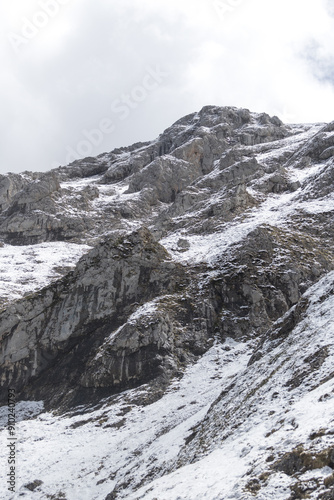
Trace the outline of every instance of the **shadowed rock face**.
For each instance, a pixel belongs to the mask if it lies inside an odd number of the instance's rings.
[[[155,241],[147,229],[142,229],[128,236],[115,236],[108,238],[97,246],[78,263],[75,271],[38,294],[13,304],[1,317],[1,332],[2,344],[1,363],[4,369],[1,385],[14,387],[19,391],[35,380],[40,394],[50,390],[49,383],[60,394],[64,392],[64,384],[79,384],[81,376],[87,387],[86,363],[93,358],[103,339],[125,322],[128,315],[141,304],[163,295],[175,292],[185,278],[184,271],[172,261],[164,248]],[[91,385],[95,387],[106,386],[111,388],[120,385],[126,386],[131,380],[138,381],[152,377],[150,365],[157,366],[155,358],[161,350],[169,351],[160,339],[164,328],[159,325],[159,315],[157,315],[155,330],[151,340],[145,339],[141,342],[131,340],[131,330],[126,335],[124,327],[119,346],[115,348],[114,365],[108,372],[92,376]],[[169,326],[164,338],[171,336],[173,327]],[[123,344],[124,338],[129,339],[127,347]],[[117,362],[122,351],[121,361]],[[110,347],[107,356],[111,356]]]
[[[25,396],[42,397],[55,403],[62,400],[70,387],[71,402],[133,386],[158,377],[162,381],[179,372],[181,366],[206,350],[213,336],[219,336],[222,340],[233,332],[233,338],[243,340],[261,335],[292,306],[298,302],[308,283],[313,283],[319,275],[333,268],[333,256],[329,250],[317,255],[314,250],[317,241],[308,237],[300,241],[302,252],[295,258],[290,235],[265,226],[249,234],[244,242],[231,247],[229,258],[221,255],[214,278],[205,279],[205,268],[198,268],[195,273],[172,260],[164,248],[156,242],[149,231],[144,228],[128,235],[120,234],[107,238],[80,260],[74,271],[59,281],[35,295],[12,304],[0,317],[2,344],[1,363],[3,368],[2,385],[14,387]],[[284,250],[285,262],[276,261],[275,256]]]
[[[0,176],[0,211],[2,212],[8,208],[11,204],[16,194],[21,191],[24,187],[29,184],[29,180],[32,181],[32,178],[30,179],[25,178],[19,174],[8,173],[10,174]]]
[[[230,259],[223,258],[219,266],[220,270],[215,276],[211,283],[218,301],[221,305],[220,313],[222,318],[221,327],[223,336],[229,336],[232,330],[235,337],[242,339],[253,336],[257,337],[269,330],[272,324],[281,317],[293,306],[298,304],[304,291],[324,273],[334,269],[334,256],[331,248],[319,250],[318,246],[320,242],[315,239],[299,235],[298,240],[287,232],[267,226],[262,226],[250,233],[242,244],[232,246],[229,253]],[[279,258],[280,254],[284,254],[284,261]],[[294,246],[298,241],[298,250]]]
[[[129,193],[137,192],[146,187],[155,189],[157,199],[162,202],[169,203],[175,200],[177,193],[180,192],[201,174],[200,168],[196,168],[196,165],[189,169],[189,163],[182,160],[177,160],[172,157],[156,159],[138,173],[133,175],[129,187]]]

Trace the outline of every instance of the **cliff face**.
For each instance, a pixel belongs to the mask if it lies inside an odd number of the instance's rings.
[[[2,351],[4,371],[2,384],[15,388],[19,392],[26,387],[29,395],[32,389],[28,388],[32,384],[41,396],[48,398],[54,393],[60,396],[65,394],[69,386],[78,389],[84,379],[84,386],[103,387],[102,379],[107,380],[106,387],[125,386],[133,380],[139,380],[155,375],[151,365],[159,364],[154,358],[162,347],[163,341],[160,337],[161,332],[156,331],[151,341],[135,342],[130,333],[122,333],[123,345],[117,335],[119,344],[112,358],[114,331],[126,322],[132,311],[138,309],[139,303],[146,303],[168,293],[173,293],[182,282],[183,274],[181,266],[173,262],[164,248],[154,241],[148,230],[142,229],[128,235],[108,237],[81,259],[73,272],[36,294],[15,303],[2,314],[1,321],[3,338]],[[104,347],[106,353],[102,357],[102,348],[99,349],[99,364],[108,356],[109,364],[99,374],[93,373],[90,378],[85,364],[92,364],[100,343],[106,336],[111,338]],[[151,359],[145,348],[151,349]]]
[[[332,353],[334,315],[331,307],[333,292],[334,124],[284,125],[278,118],[241,109],[209,106],[174,123],[157,140],[116,150],[44,173],[9,174],[0,178],[0,253],[6,285],[2,289],[0,320],[1,358],[1,396],[5,402],[7,387],[15,388],[19,399],[41,401],[49,410],[76,411],[77,405],[108,404],[105,413],[89,417],[88,422],[103,417],[128,440],[131,421],[142,428],[133,408],[142,407],[147,422],[156,417],[156,436],[170,436],[174,425],[184,428],[164,460],[153,451],[153,437],[143,430],[143,441],[126,456],[119,452],[122,469],[108,462],[108,478],[98,484],[89,498],[140,498],[283,498],[328,498],[331,480],[324,481],[334,467],[330,416],[313,432],[321,434],[310,444],[305,433],[289,435],[303,402],[319,391],[318,399],[329,412],[334,369]],[[240,444],[241,467],[230,489],[219,474],[211,493],[208,485],[197,495],[182,478],[182,470],[191,464],[194,475],[221,449],[232,454],[228,439]],[[271,445],[262,452],[254,430],[261,424]],[[119,403],[129,404],[130,419],[114,420]],[[165,423],[157,408],[160,401],[171,408]],[[5,272],[9,254],[14,272],[10,279]],[[316,469],[326,471],[307,480],[305,474]],[[308,457],[321,455],[318,468]],[[277,445],[288,433],[291,443]],[[254,466],[245,458],[248,445]],[[173,477],[179,486],[172,489],[168,477]],[[198,383],[187,388],[192,373]],[[46,494],[41,485],[35,494]],[[67,492],[68,498],[76,498],[74,493]]]

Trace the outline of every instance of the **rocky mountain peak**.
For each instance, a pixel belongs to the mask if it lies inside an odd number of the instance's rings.
[[[19,402],[20,428],[28,437],[21,445],[22,465],[31,453],[40,458],[46,443],[51,450],[43,468],[37,458],[23,468],[17,495],[34,498],[145,499],[263,499],[332,498],[334,479],[333,440],[334,344],[334,259],[333,250],[334,124],[283,124],[279,118],[234,107],[207,106],[178,120],[153,141],[121,148],[42,173],[7,174],[0,177],[0,254],[2,273],[0,324],[2,403],[6,402],[7,387],[15,389]],[[75,455],[79,446],[83,455]]]

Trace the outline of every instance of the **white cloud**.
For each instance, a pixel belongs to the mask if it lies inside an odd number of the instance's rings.
[[[265,111],[291,121],[331,121],[334,107],[334,84],[331,80],[331,53],[333,45],[334,21],[325,8],[329,6],[325,0],[285,0],[269,2],[265,0],[223,0],[218,4],[213,0],[149,0],[137,1],[81,0],[17,0],[0,7],[0,25],[3,38],[0,51],[2,74],[0,105],[2,110],[0,125],[3,142],[0,154],[0,171],[48,170],[56,163],[65,163],[67,147],[74,148],[84,139],[83,131],[96,129],[104,117],[114,122],[114,132],[104,135],[104,140],[92,149],[92,155],[141,140],[153,139],[176,119],[207,104],[243,106],[255,111]],[[141,85],[149,67],[154,68],[158,65],[170,74],[130,110],[129,116],[123,120],[111,110],[112,103]],[[29,22],[43,24],[35,33],[15,50],[8,36],[13,33],[19,36],[29,33]],[[39,13],[46,12],[45,5],[54,10],[54,15],[47,18]]]

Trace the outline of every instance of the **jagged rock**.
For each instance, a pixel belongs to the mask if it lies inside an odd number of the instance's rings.
[[[110,153],[104,153],[95,158],[87,158],[75,161],[67,167],[60,167],[47,174],[40,175],[30,174],[24,178],[24,186],[19,183],[4,202],[3,207],[7,209],[6,215],[0,222],[0,235],[5,242],[19,245],[40,243],[46,241],[96,242],[99,238],[102,230],[127,229],[129,220],[134,219],[139,212],[148,217],[160,203],[175,203],[175,207],[166,209],[166,214],[162,214],[160,225],[164,225],[163,217],[181,215],[195,207],[203,198],[201,191],[196,199],[191,193],[197,179],[204,184],[205,182],[216,190],[223,187],[225,183],[251,182],[254,177],[261,176],[262,167],[256,165],[256,160],[249,149],[241,146],[243,136],[248,133],[252,143],[263,143],[284,137],[291,132],[275,117],[271,118],[265,114],[252,114],[248,110],[229,107],[206,106],[198,113],[194,113],[179,120],[166,130],[156,141],[135,144],[129,147],[116,149]],[[128,181],[129,188],[127,193],[138,193],[138,197],[129,197],[125,200],[109,203],[105,213],[97,210],[94,200],[98,198],[103,202],[100,191],[102,186]],[[230,195],[234,202],[224,201],[225,206],[245,210],[254,203],[248,195],[234,197],[233,188]],[[84,185],[80,191],[76,189],[70,190],[67,185],[76,180],[86,180],[91,182],[90,193]],[[219,160],[220,170],[227,170],[225,174],[213,176],[211,180],[201,177],[210,175]],[[292,190],[298,185],[289,183],[282,188],[280,182],[274,182],[273,188]],[[21,175],[14,182],[23,181]],[[217,214],[223,211],[218,207]]]
[[[43,484],[43,482],[39,480],[34,480],[34,481],[23,486],[30,491],[34,491],[34,490]]]
[[[173,151],[173,155],[177,158],[188,162],[195,166],[198,171],[202,170],[203,161],[204,153],[203,140],[197,138],[190,141],[184,145],[177,148]]]
[[[173,356],[184,362],[186,345],[191,352],[201,352],[206,344],[208,327],[205,323],[197,336],[181,299],[180,312],[183,322],[189,322],[187,331],[182,333],[182,327],[168,318],[174,308],[168,309],[169,299],[162,308],[167,310],[155,317],[152,328],[146,328],[145,314],[135,328],[126,322],[129,313],[135,309],[138,301],[142,303],[174,291],[185,278],[185,273],[180,266],[172,262],[165,249],[154,240],[147,229],[142,229],[129,235],[115,236],[106,240],[81,259],[73,273],[36,295],[18,302],[2,313],[0,320],[2,345],[1,362],[3,369],[1,386],[10,385],[25,394],[38,393],[47,398],[64,396],[63,385],[64,381],[71,386],[74,392],[81,387],[99,387],[118,388],[152,378],[162,373],[173,372],[177,369]],[[98,351],[99,346],[112,331],[111,339]],[[98,354],[102,349],[104,353],[101,361]],[[162,363],[160,372],[154,369]],[[175,340],[176,332],[183,334]],[[116,330],[124,322],[123,327]]]
[[[202,354],[208,347],[208,328],[213,325],[211,318],[203,319],[203,323],[198,329],[194,320],[194,308],[185,298],[176,296],[161,299],[152,304],[152,310],[145,308],[142,313],[138,312],[106,340],[97,353],[94,359],[90,361],[85,372],[82,376],[80,382],[85,387],[94,387],[127,386],[132,383],[153,379],[159,376],[165,378],[178,372],[180,365],[193,359],[194,354]]]
[[[267,114],[264,119],[264,114],[259,116],[258,121],[262,126],[260,127],[249,124],[245,126],[238,132],[237,137],[240,142],[246,146],[252,146],[258,144],[275,141],[287,137],[289,133],[285,126],[284,127],[281,121],[277,121],[277,117],[270,118]]]
[[[180,192],[176,194],[175,200],[171,207],[169,208],[168,213],[169,218],[173,216],[178,216],[182,215],[191,209],[195,209],[200,207],[200,202],[207,199],[208,194],[208,190],[204,189],[200,189],[194,186],[190,186],[184,189]]]
[[[86,233],[92,228],[92,223],[84,212],[90,212],[90,202],[99,197],[99,190],[94,186],[86,186],[71,200],[78,215],[69,214],[60,212],[58,203],[60,198],[67,198],[68,191],[60,189],[58,178],[55,173],[42,175],[40,179],[26,185],[23,191],[17,193],[12,203],[5,213],[0,224],[0,231],[3,235],[4,240],[12,244],[20,245],[40,243],[44,241],[65,240],[75,239],[78,234]],[[66,209],[70,208],[68,203]]]
[[[263,181],[258,184],[258,188],[263,192],[268,193],[272,192],[273,193],[293,192],[297,190],[302,184],[298,181],[290,181],[288,177],[287,173],[284,168],[280,167],[275,173],[271,175]]]
[[[328,150],[327,149],[332,147],[334,143],[334,121],[321,127],[320,131],[313,136],[304,144],[298,150],[290,159],[287,164],[287,166],[295,163],[304,164],[306,160],[306,164],[313,160],[325,160],[330,157],[324,152]],[[320,158],[324,154],[327,158]]]
[[[179,247],[180,251],[185,251],[189,249],[190,248],[190,244],[189,241],[183,238],[180,238],[177,243],[178,247]]]
[[[92,177],[96,175],[105,173],[108,169],[108,165],[104,158],[97,157],[97,158],[87,157],[81,160],[76,160],[68,166],[64,167],[59,167],[58,169],[54,169],[54,171],[61,180],[66,180],[76,178],[83,178]]]
[[[233,187],[239,184],[245,184],[246,181],[252,180],[261,168],[255,158],[251,158],[235,162],[234,164],[217,171],[216,175],[210,175],[205,177],[198,182],[196,186],[203,187],[209,187],[216,190],[224,186],[233,185]]]
[[[203,210],[203,215],[212,218],[216,218],[227,221],[232,219],[236,214],[256,204],[255,200],[248,192],[245,184],[237,184],[237,186],[231,189],[227,190],[225,195],[220,199],[210,203],[206,210]],[[214,223],[210,225],[214,227]]]
[[[12,202],[13,199],[18,192],[25,186],[29,183],[28,179],[22,175],[18,174],[9,173],[9,174],[0,176],[0,212],[2,212],[8,208]]]
[[[322,451],[319,453],[309,453],[304,450],[302,445],[290,452],[285,455],[271,467],[276,470],[285,472],[287,475],[291,476],[299,472],[304,472],[308,470],[318,469],[327,466],[334,467],[334,449],[330,448]]]
[[[24,213],[36,207],[40,201],[51,196],[55,192],[59,190],[60,186],[57,176],[53,173],[47,173],[40,178],[26,185],[21,192],[16,194],[13,201],[6,214],[9,217],[15,213],[19,212]]]
[[[305,329],[314,312],[313,306],[328,303],[326,307],[331,307],[333,292],[333,272],[327,285],[318,286],[318,292],[325,291],[322,295],[313,298],[311,294],[307,294],[301,299],[303,303],[298,314],[294,316],[294,324],[290,324],[278,343],[275,335],[271,336],[271,331],[265,334],[261,342],[261,354],[249,364],[247,368],[242,374],[242,379],[236,377],[231,385],[224,387],[220,395],[212,405],[201,423],[192,428],[193,434],[191,441],[186,442],[172,466],[173,471],[186,463],[199,460],[201,456],[209,454],[233,435],[233,429],[239,429],[239,435],[248,431],[247,422],[259,418],[256,401],[265,398],[266,402],[262,407],[262,411],[267,412],[269,419],[275,418],[276,411],[271,411],[271,407],[276,409],[275,400],[280,397],[281,385],[283,381],[288,381],[291,371],[299,360],[299,355],[307,349],[315,354],[300,362],[300,365],[317,359],[318,348],[314,340],[314,334],[317,330],[317,325],[313,324],[309,332]],[[315,446],[309,443],[291,449],[288,444],[289,451],[283,453],[275,460],[274,456],[268,457],[267,462],[273,462],[270,469],[282,472],[288,476],[296,476],[302,473],[326,467],[332,468],[334,464],[333,446],[322,443],[319,448],[319,440]],[[322,368],[325,364],[321,361],[316,367],[313,363],[313,373],[308,375],[306,383],[311,385],[309,392],[333,378],[333,372],[328,378],[322,379],[326,372],[326,368]],[[276,432],[279,425],[288,427],[287,423],[284,418],[272,426],[272,433],[265,434],[263,438],[269,440],[270,436]],[[298,423],[293,419],[288,425],[294,429],[298,429]],[[311,436],[312,441],[318,436],[328,434],[324,429],[315,436]],[[283,414],[289,412],[289,405],[293,402],[284,400],[287,407]],[[291,358],[291,351],[296,354]],[[331,440],[325,442],[331,444]],[[273,330],[277,329],[274,324]],[[320,487],[316,484],[315,489]]]
[[[222,154],[219,160],[219,168],[222,170],[232,166],[234,164],[241,161],[244,156],[246,152],[241,149],[235,149],[233,148],[228,150]]]
[[[200,167],[182,160],[176,160],[170,157],[164,157],[155,160],[137,174],[132,177],[129,186],[128,193],[134,193],[144,188],[153,187],[157,194],[157,198],[164,203],[168,203],[174,201],[177,193],[181,191],[200,175],[201,172]]]
[[[334,156],[334,146],[332,146],[322,151],[322,152],[319,156],[320,160],[326,160],[331,157]]]
[[[135,150],[134,152],[123,153],[120,159],[116,157],[111,163],[111,165],[108,170],[103,177],[103,182],[107,183],[111,183],[123,180],[130,175],[139,171],[147,165],[153,160],[154,156],[154,146],[150,146],[148,147],[140,148],[139,151]]]
[[[10,205],[7,209],[0,224],[0,230],[3,234],[5,241],[9,241],[15,244],[35,243],[47,239],[46,234],[54,224],[52,215],[50,213],[54,205],[54,201],[53,196],[58,194],[60,186],[57,176],[52,173],[47,173],[29,183],[25,184],[22,190],[16,193]],[[56,226],[59,227],[60,223]]]
[[[334,162],[330,161],[324,167],[321,172],[312,179],[308,184],[308,188],[305,192],[301,194],[301,199],[305,200],[318,198],[326,196],[333,192],[334,180]]]
[[[293,305],[297,304],[305,288],[305,281],[310,285],[318,279],[320,274],[334,269],[332,251],[321,253],[316,252],[317,244],[313,239],[299,235],[299,243],[304,250],[299,252],[297,259],[293,243],[298,237],[266,226],[259,228],[249,234],[243,243],[231,248],[231,259],[222,266],[220,271],[211,282],[217,302],[221,308],[221,331],[223,336],[231,334],[236,337],[243,337],[266,332],[272,324],[287,312]],[[285,254],[284,261],[276,260],[275,256],[278,248]],[[314,261],[318,261],[318,269],[314,268]]]

